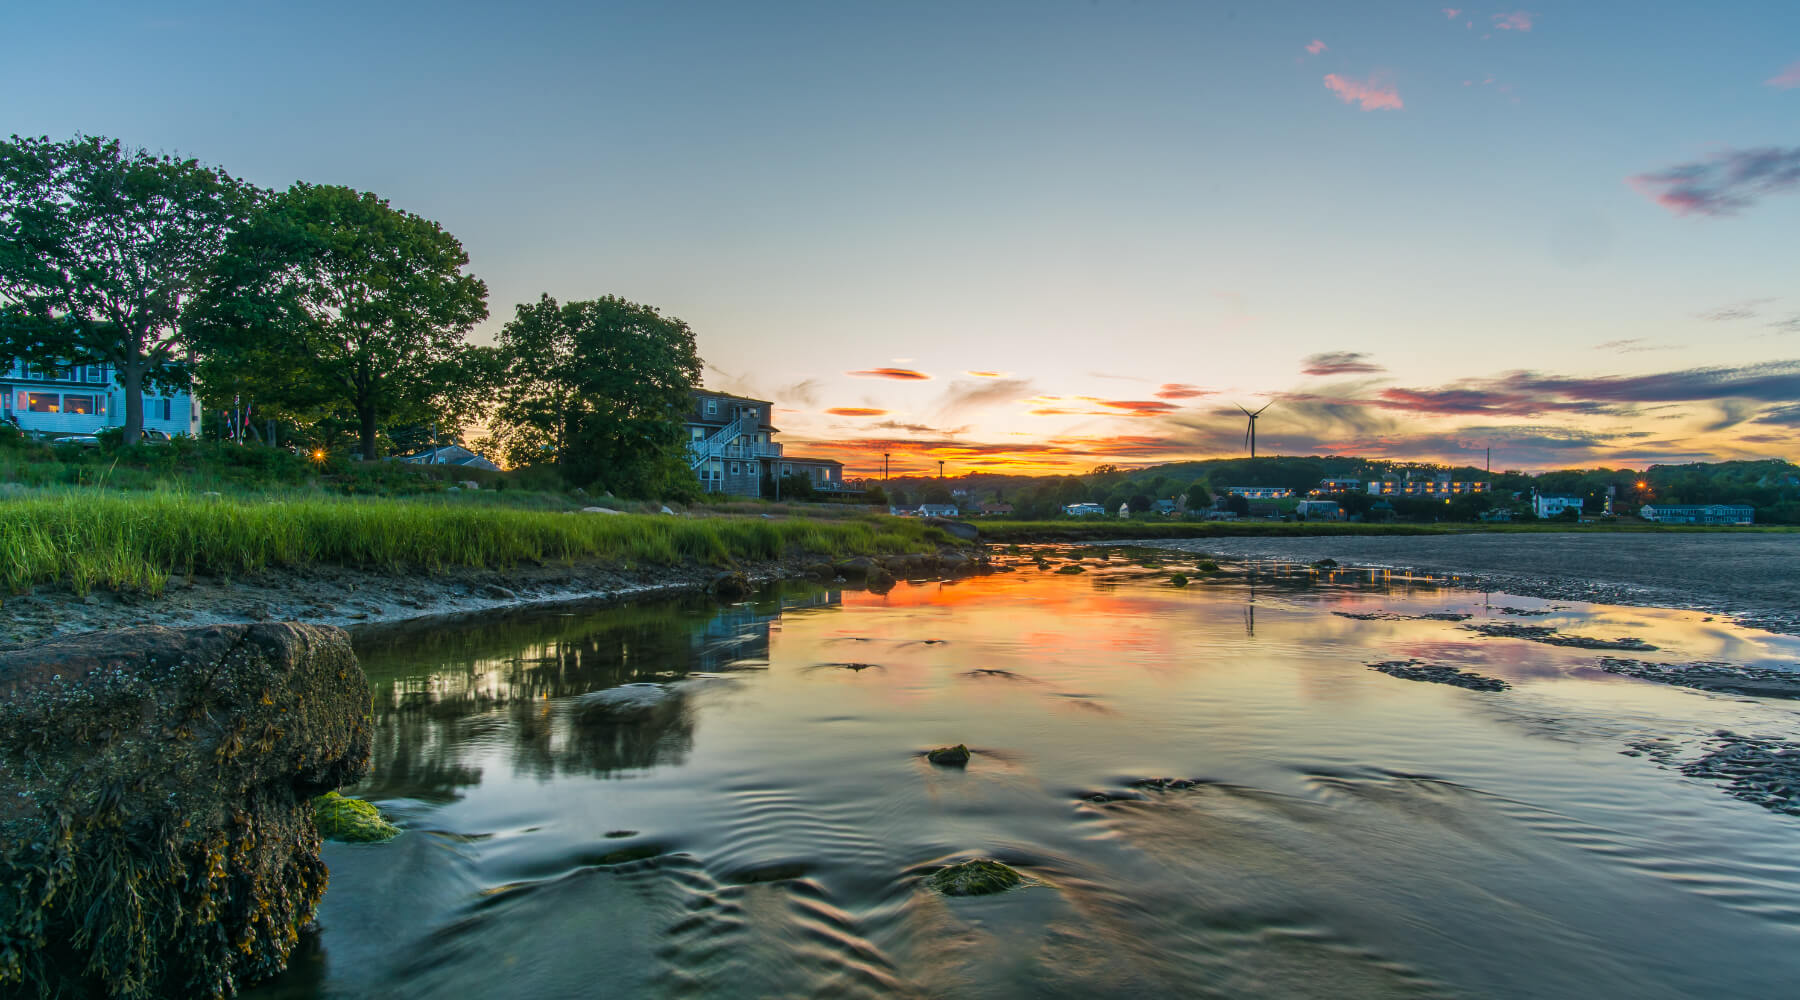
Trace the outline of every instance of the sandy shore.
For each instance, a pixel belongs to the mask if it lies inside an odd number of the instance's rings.
[[[1265,560],[1308,563],[1329,557],[1344,565],[1461,574],[1464,587],[1550,599],[1702,610],[1765,630],[1800,634],[1800,533],[1490,533],[1465,535],[1218,538],[1127,543],[1238,560]]]

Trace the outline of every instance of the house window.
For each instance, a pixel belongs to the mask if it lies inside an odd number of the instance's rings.
[[[100,365],[84,366],[84,380],[90,383],[99,383],[104,381],[104,368]]]
[[[782,467],[782,475],[787,476],[792,475],[792,466],[784,464]]]
[[[172,411],[172,399],[165,398],[148,400],[147,412],[153,419],[170,420]]]
[[[28,411],[36,413],[53,413],[60,412],[60,398],[58,393],[27,393]]]
[[[87,395],[67,394],[62,398],[63,412],[77,414],[92,414],[96,412],[95,396]]]
[[[716,415],[718,411],[718,402],[716,399],[708,398],[705,404],[705,411],[707,415]]]

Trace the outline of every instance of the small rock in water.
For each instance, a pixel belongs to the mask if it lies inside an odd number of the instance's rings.
[[[970,759],[971,753],[965,745],[959,744],[955,746],[939,748],[928,751],[927,758],[931,763],[938,765],[960,767],[965,766]]]
[[[1415,660],[1397,660],[1369,664],[1370,668],[1392,676],[1410,680],[1444,684],[1482,691],[1502,691],[1511,687],[1506,681],[1447,666],[1427,665]]]
[[[646,682],[636,682],[584,694],[575,700],[575,714],[578,720],[585,723],[608,721],[627,721],[650,716],[671,700],[673,693],[664,685]]]
[[[1186,575],[1177,573],[1170,578],[1170,585],[1178,588],[1187,586],[1190,580]]]
[[[1001,893],[1025,884],[1025,877],[1005,864],[987,859],[975,859],[942,868],[927,877],[926,882],[929,887],[947,896],[975,896]]]
[[[1647,651],[1655,651],[1657,647],[1637,638],[1625,637],[1609,640],[1562,634],[1547,626],[1535,626],[1510,623],[1485,623],[1461,626],[1466,629],[1491,637],[1518,638],[1553,645],[1578,648]]]

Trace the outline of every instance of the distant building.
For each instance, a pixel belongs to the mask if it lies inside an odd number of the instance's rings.
[[[1160,515],[1169,516],[1178,513],[1178,507],[1175,499],[1159,499],[1152,502],[1152,511]]]
[[[1329,500],[1302,500],[1297,504],[1295,512],[1297,516],[1302,517],[1307,520],[1342,520],[1344,512],[1338,502]]]
[[[493,471],[498,471],[499,466],[484,457],[460,445],[449,445],[424,450],[411,455],[398,457],[398,461],[414,464],[431,465],[449,465]]]
[[[107,364],[58,366],[47,369],[19,362],[0,365],[0,420],[28,433],[44,435],[90,435],[125,423],[126,393],[113,367]],[[146,388],[143,397],[143,429],[196,436],[200,429],[200,408],[188,391],[157,392]]]
[[[1754,507],[1747,505],[1647,505],[1640,508],[1640,516],[1647,521],[1670,524],[1723,525],[1752,525],[1754,517]]]
[[[1352,478],[1326,478],[1321,480],[1317,488],[1314,492],[1323,495],[1339,493],[1352,493],[1364,491],[1365,485],[1362,480]]]
[[[1279,499],[1292,497],[1294,493],[1292,489],[1281,487],[1247,486],[1233,486],[1225,489],[1226,495],[1240,496],[1249,499]]]
[[[706,492],[755,497],[762,497],[764,477],[799,475],[807,478],[815,491],[829,492],[849,491],[842,474],[842,463],[834,460],[784,455],[783,445],[773,440],[779,430],[771,424],[772,402],[696,388],[691,394],[692,404],[684,422],[689,441],[689,464]]]
[[[938,517],[953,518],[958,516],[959,510],[955,505],[943,504],[921,504],[917,509],[918,515],[922,517]]]
[[[1250,517],[1271,518],[1276,518],[1281,516],[1283,512],[1282,505],[1272,501],[1253,501],[1248,504],[1248,513]]]
[[[1002,501],[993,501],[980,504],[979,515],[986,516],[1011,515],[1015,512],[1012,504]]]
[[[1482,522],[1510,522],[1513,518],[1513,512],[1506,508],[1491,508],[1491,509],[1479,512],[1477,516]]]
[[[1064,514],[1070,516],[1104,516],[1106,512],[1104,507],[1097,503],[1078,503],[1067,505],[1063,509]]]
[[[1540,519],[1556,517],[1571,509],[1579,515],[1585,502],[1579,497],[1537,495],[1532,498],[1533,513]]]
[[[1391,476],[1368,482],[1366,491],[1369,495],[1422,497],[1427,498],[1446,498],[1457,495],[1490,492],[1491,482],[1479,480],[1456,480],[1448,473],[1440,473],[1429,478],[1415,477],[1409,473],[1405,478],[1397,479]]]

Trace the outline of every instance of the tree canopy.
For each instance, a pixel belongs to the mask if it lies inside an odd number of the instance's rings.
[[[194,334],[205,355],[201,376],[209,386],[248,393],[269,406],[318,412],[337,405],[354,415],[363,458],[377,458],[377,435],[382,420],[421,423],[470,405],[472,391],[492,381],[492,356],[469,349],[464,339],[474,324],[487,316],[485,283],[463,271],[469,261],[460,241],[433,222],[394,208],[378,196],[344,187],[299,184],[269,199],[229,241],[195,314]]]
[[[693,334],[685,321],[662,315],[657,309],[612,296],[561,304],[546,294],[539,301],[518,306],[516,315],[500,332],[498,351],[509,364],[493,426],[509,464],[554,463],[569,482],[599,486],[630,495],[669,495],[698,488],[688,462],[682,421],[702,372]]]
[[[9,317],[0,327],[0,352],[39,363],[107,363],[115,366],[125,394],[124,440],[134,442],[142,431],[144,384],[186,384],[184,322],[192,300],[214,266],[228,238],[261,196],[255,188],[199,162],[128,149],[116,140],[85,136],[62,142],[14,136],[0,145],[0,297],[8,300]]]

